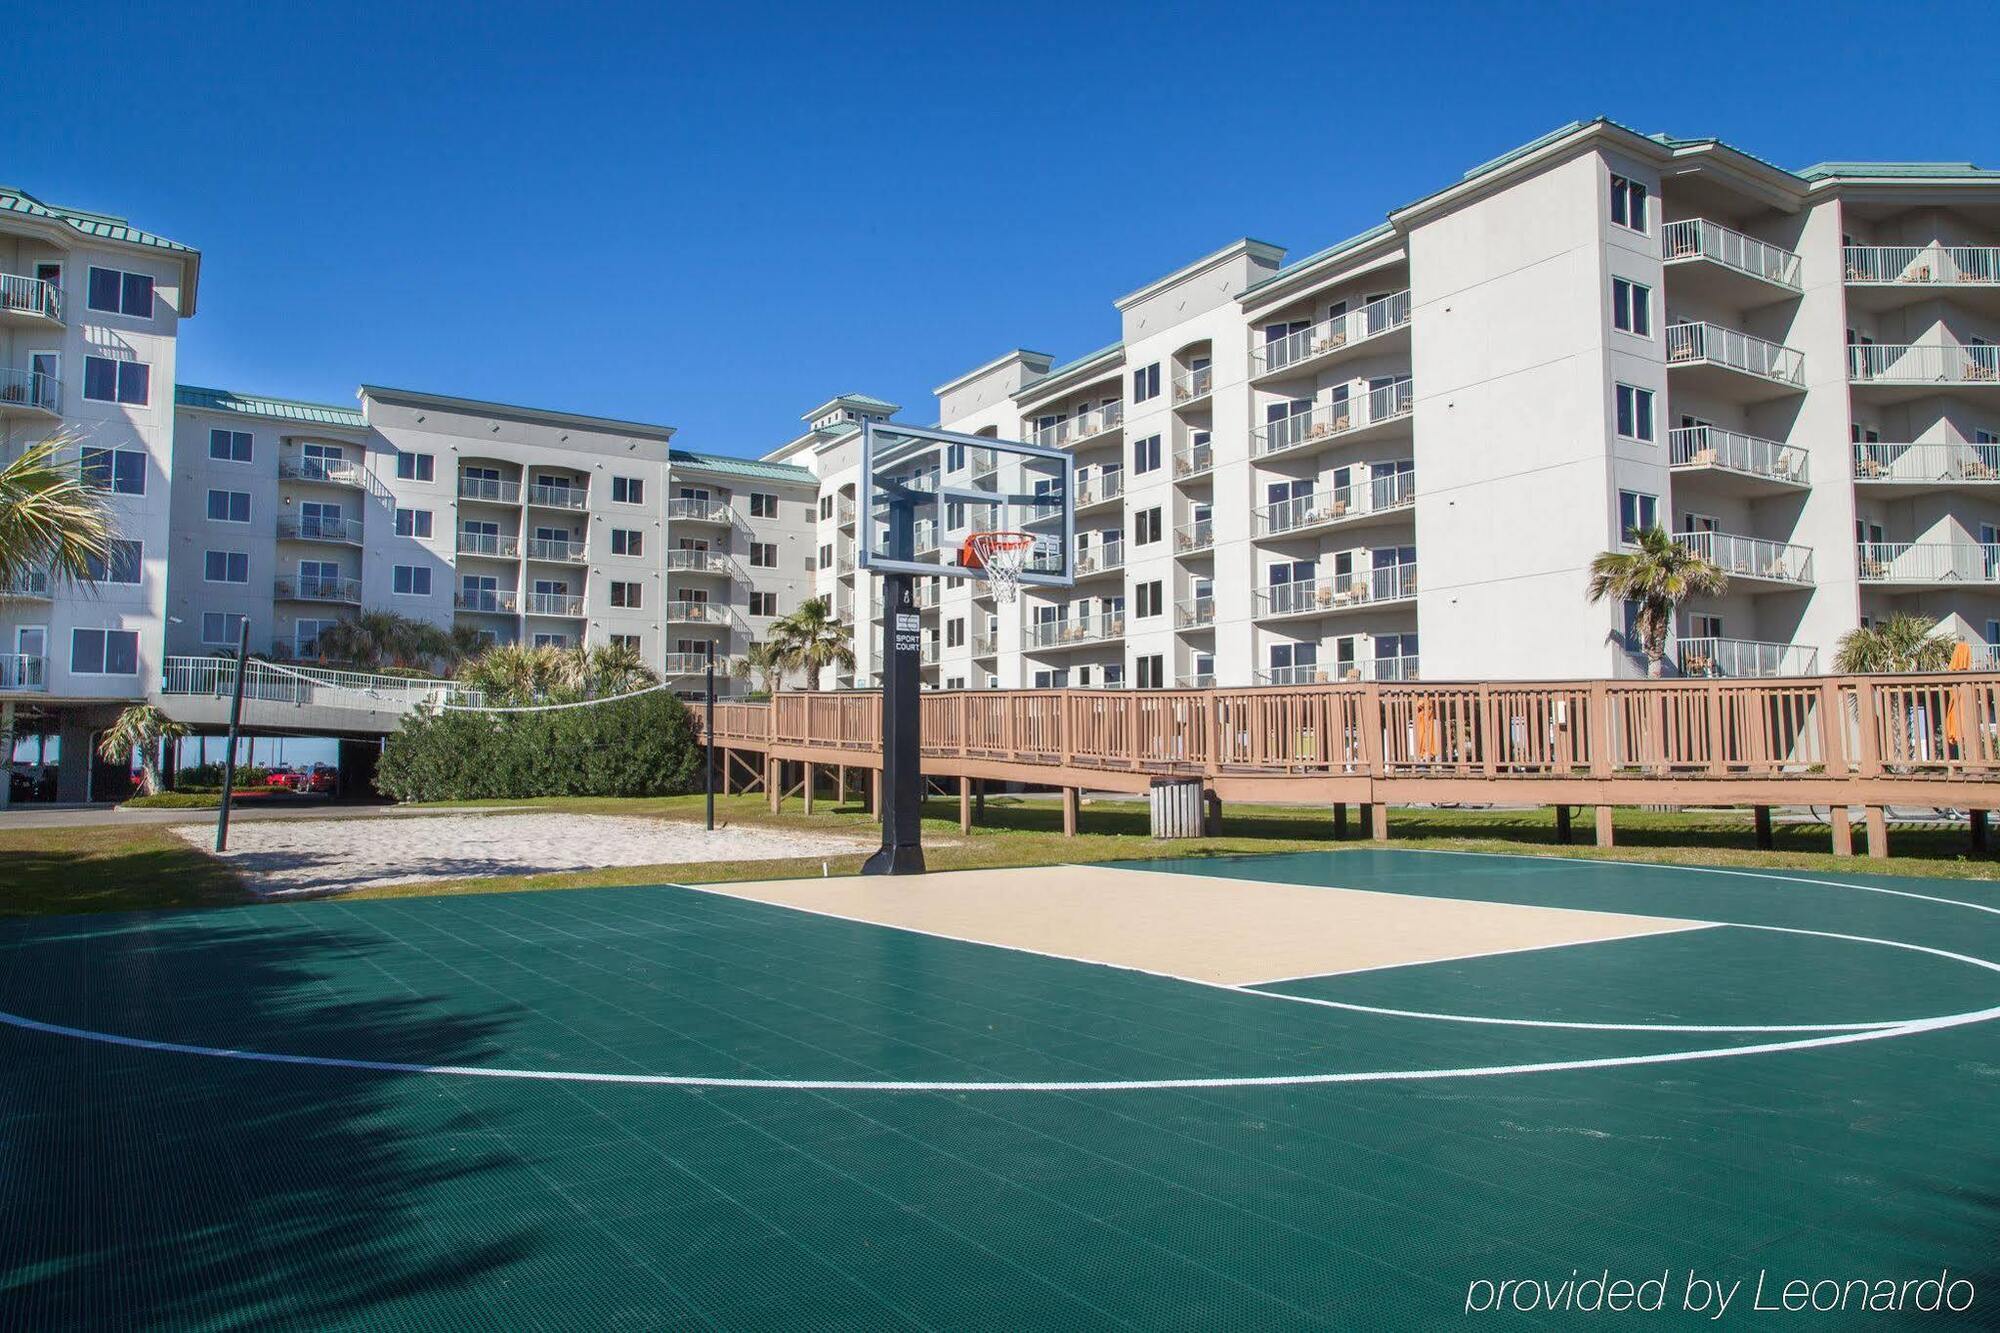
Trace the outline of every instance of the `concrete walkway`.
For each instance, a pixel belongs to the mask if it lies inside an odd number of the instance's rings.
[[[215,808],[123,810],[111,805],[78,806],[14,805],[0,812],[0,832],[45,828],[187,824],[215,824],[217,814]],[[232,805],[231,826],[244,822],[396,817],[415,818],[440,815],[520,812],[524,807],[514,806],[437,809],[404,809],[387,805],[337,805],[317,806],[303,804],[279,807]]]

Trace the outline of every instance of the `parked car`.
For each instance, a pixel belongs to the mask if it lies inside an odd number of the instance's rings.
[[[268,769],[265,780],[265,787],[273,789],[294,789],[299,775],[289,767],[279,766]]]
[[[325,764],[314,764],[309,773],[302,775],[303,784],[299,789],[318,795],[334,795],[338,788],[338,769]]]

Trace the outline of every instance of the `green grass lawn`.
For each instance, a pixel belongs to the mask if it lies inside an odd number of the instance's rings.
[[[1616,848],[1602,853],[1592,846],[1588,817],[1575,821],[1576,846],[1556,846],[1553,812],[1409,809],[1392,811],[1390,846],[1562,854],[1678,863],[1989,879],[2000,878],[2000,858],[1970,856],[1963,828],[1892,828],[1890,861],[1830,856],[1827,829],[1818,824],[1777,824],[1775,851],[1757,851],[1747,815],[1619,811]],[[925,808],[926,861],[935,870],[1366,847],[1359,816],[1349,818],[1349,842],[1333,842],[1331,813],[1320,807],[1229,806],[1220,837],[1158,842],[1149,836],[1143,803],[1107,800],[1085,805],[1078,837],[1062,837],[1060,807],[1051,799],[990,799],[985,818],[968,838],[958,832],[956,798],[930,801]],[[159,825],[121,827],[112,823],[78,828],[0,830],[0,916],[200,906],[246,901],[249,895],[233,873]],[[597,871],[453,880],[361,890],[347,897],[400,897],[663,882],[691,883],[820,875],[823,860],[818,859],[609,868]],[[873,818],[858,804],[820,800],[809,817],[795,797],[774,817],[761,795],[718,797],[721,822],[845,834],[863,841],[877,836]],[[463,804],[699,820],[701,796],[648,799],[569,798]],[[833,875],[856,872],[864,855],[852,852],[825,861]],[[459,807],[445,804],[422,808],[446,812]]]

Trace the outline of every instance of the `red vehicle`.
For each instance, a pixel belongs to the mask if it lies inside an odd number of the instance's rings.
[[[266,789],[294,789],[299,775],[289,768],[280,766],[268,770],[265,780]]]
[[[338,786],[338,769],[324,764],[314,764],[309,772],[298,775],[300,780],[297,790],[313,794],[330,796],[336,793]]]

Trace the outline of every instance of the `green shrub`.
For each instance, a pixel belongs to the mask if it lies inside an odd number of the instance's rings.
[[[156,809],[160,808],[181,809],[216,808],[220,803],[220,791],[197,792],[176,790],[145,796],[135,796],[120,804],[121,809]]]
[[[219,761],[203,764],[189,765],[178,769],[174,783],[179,789],[210,788],[220,791],[224,777],[224,766]],[[268,772],[267,768],[238,764],[235,781],[237,789],[264,785]]]
[[[542,796],[657,796],[692,792],[701,774],[701,755],[686,706],[663,691],[613,703],[533,713],[486,713],[450,711],[412,716],[388,740],[375,773],[375,784],[382,793],[404,801],[524,798]]]

